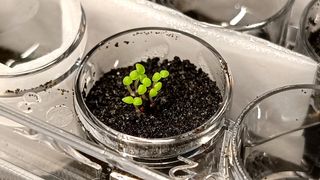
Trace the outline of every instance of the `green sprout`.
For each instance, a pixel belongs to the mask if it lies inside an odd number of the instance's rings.
[[[142,82],[147,76],[148,75],[143,74],[139,76],[139,80]]]
[[[131,72],[130,73],[129,75],[132,80],[137,80],[139,77],[139,75],[137,71],[135,70]]]
[[[158,72],[154,73],[154,75],[152,77],[152,81],[154,82],[158,82],[161,78],[161,76],[159,72]]]
[[[157,90],[153,88],[153,90],[152,88],[149,92],[149,96],[152,98],[158,95],[158,91]]]
[[[154,88],[152,88],[149,92],[149,98],[152,103],[153,103],[153,97],[156,97],[158,95],[158,91]]]
[[[137,91],[139,95],[144,95],[147,91],[147,87],[145,85],[141,84],[141,86],[140,84]]]
[[[141,98],[139,97],[135,97],[133,101],[133,104],[137,112],[140,112],[139,105],[140,107],[143,103]]]
[[[169,75],[169,71],[165,70],[161,70],[160,73],[161,78],[167,78]]]
[[[125,85],[131,96],[134,96],[135,94],[131,88],[130,85],[131,85],[133,81],[132,80],[129,76],[125,76],[123,80],[123,84]]]
[[[155,72],[150,80],[145,73],[145,67],[141,64],[138,63],[134,65],[136,69],[130,72],[129,76],[125,76],[123,80],[123,84],[125,85],[129,92],[131,96],[123,97],[122,101],[127,104],[132,104],[135,108],[137,112],[141,112],[138,108],[143,105],[143,100],[149,101],[150,107],[153,107],[154,103],[154,99],[159,93],[162,87],[162,82],[159,82],[160,80],[168,77],[170,73],[166,70],[162,70],[159,72]],[[134,89],[131,88],[134,80]],[[145,93],[148,93],[148,97],[146,97]]]
[[[144,66],[138,63],[134,66],[136,67],[136,72],[137,70],[138,74],[143,75],[145,73],[145,69]]]
[[[135,97],[133,101],[133,105],[136,106],[141,106],[142,104],[142,99],[139,97]]]
[[[147,77],[145,78],[141,81],[143,85],[147,86],[145,87],[150,87],[152,83],[150,79],[150,78]]]
[[[155,82],[154,88],[156,91],[160,91],[162,87],[162,83],[161,82],[157,82],[156,84]]]
[[[127,104],[133,104],[134,100],[135,99],[131,96],[127,96],[127,97],[122,98],[122,101]]]

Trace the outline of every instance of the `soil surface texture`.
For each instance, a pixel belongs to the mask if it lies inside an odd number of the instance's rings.
[[[85,99],[86,104],[90,110],[102,123],[115,130],[133,136],[147,138],[164,138],[182,134],[192,130],[200,126],[215,114],[219,107],[222,101],[222,96],[220,91],[216,85],[202,69],[197,67],[188,60],[181,60],[178,56],[171,61],[165,60],[160,62],[159,58],[148,59],[146,62],[138,62],[145,67],[147,76],[151,78],[153,73],[165,69],[170,72],[169,77],[160,80],[163,84],[162,88],[157,96],[154,100],[155,106],[150,108],[150,102],[145,100],[140,109],[143,113],[137,113],[133,105],[129,105],[122,102],[122,98],[130,95],[128,91],[122,83],[122,79],[131,72],[135,68],[132,66],[121,68],[113,69],[105,74],[93,86]]]
[[[316,52],[319,57],[320,57],[320,29],[314,32],[310,33],[309,39],[308,39],[310,44],[313,48],[315,52]]]

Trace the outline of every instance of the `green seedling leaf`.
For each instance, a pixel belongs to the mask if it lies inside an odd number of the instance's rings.
[[[145,73],[145,69],[143,65],[138,63],[135,65],[137,73],[141,75]]]
[[[133,101],[133,105],[135,106],[139,106],[142,105],[142,98],[138,97],[135,97]]]
[[[146,77],[142,80],[142,84],[146,86],[146,87],[150,87],[152,83],[150,79],[151,78]]]
[[[126,86],[130,86],[128,85],[132,84],[133,81],[132,80],[129,76],[125,76],[123,80],[123,84]]]
[[[146,86],[142,84],[143,85],[139,85],[138,90],[138,94],[141,95],[145,94],[147,90],[147,87]]]
[[[130,96],[129,96],[122,98],[122,101],[127,104],[133,104],[134,100],[134,98]]]
[[[161,78],[165,78],[169,76],[169,71],[165,70],[161,70],[160,72]]]
[[[156,89],[152,88],[149,92],[149,96],[152,98],[158,95],[158,91]]]
[[[139,76],[139,80],[142,82],[144,78],[148,77],[146,76],[148,75],[143,74]]]
[[[139,77],[139,75],[137,71],[135,70],[131,72],[130,73],[129,75],[132,80],[137,80]]]
[[[162,87],[162,83],[161,82],[158,82],[154,85],[153,89],[157,90],[155,91],[160,91]]]
[[[160,73],[156,72],[156,74],[155,72],[152,78],[153,83],[154,82],[158,82],[161,78],[161,77]]]

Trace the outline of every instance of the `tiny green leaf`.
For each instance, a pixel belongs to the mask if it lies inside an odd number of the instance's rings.
[[[132,84],[132,80],[129,76],[125,76],[123,80],[123,84],[126,86],[130,86],[128,85]]]
[[[129,96],[122,98],[122,101],[127,104],[132,104],[134,101],[133,97]]]
[[[147,92],[147,87],[144,85],[139,85],[138,90],[138,94],[141,95],[145,94],[146,90]]]
[[[149,95],[151,98],[157,96],[158,95],[158,91],[156,89],[152,88],[149,92]]]
[[[137,73],[140,74],[144,74],[145,73],[145,69],[143,65],[138,63],[135,65]]]
[[[165,78],[169,76],[169,71],[165,70],[161,70],[160,72],[161,78]]]
[[[161,78],[161,77],[160,73],[156,72],[156,74],[155,72],[152,78],[153,83],[154,82],[158,82]]]
[[[139,106],[142,105],[142,98],[138,97],[135,97],[133,101],[133,105],[135,106]]]
[[[153,88],[157,91],[159,91],[162,87],[162,83],[161,82],[157,82],[154,86]]]
[[[139,75],[137,71],[135,70],[131,72],[130,73],[129,75],[132,80],[137,80],[139,77]]]
[[[142,84],[146,86],[146,87],[150,87],[152,83],[150,79],[150,78],[147,77],[142,80]]]
[[[147,77],[147,75],[143,74],[139,76],[140,81],[142,82],[143,79]]]

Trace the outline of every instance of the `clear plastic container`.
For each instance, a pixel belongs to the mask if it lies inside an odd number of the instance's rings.
[[[163,180],[168,179],[165,175],[148,169],[132,162],[116,153],[110,149],[98,146],[84,139],[45,122],[37,117],[20,112],[9,106],[0,102],[0,115],[11,120],[16,123],[12,124],[7,123],[0,126],[2,130],[1,136],[2,140],[0,144],[4,153],[0,153],[0,172],[4,172],[8,177],[22,179],[20,178],[32,177],[32,179],[43,178],[78,179],[82,177],[85,179],[99,179],[108,178],[104,175],[120,179],[128,177],[147,179],[158,179]]]
[[[82,63],[81,68],[76,78],[75,91],[75,105],[77,113],[86,130],[100,143],[117,151],[124,155],[132,158],[137,161],[142,162],[149,166],[164,167],[171,167],[173,163],[177,161],[177,156],[182,155],[189,157],[203,152],[203,148],[207,143],[210,147],[214,147],[222,133],[226,114],[230,104],[232,83],[230,73],[226,63],[216,50],[204,41],[190,34],[176,30],[164,28],[155,28],[149,27],[130,30],[116,34],[104,40],[94,47],[87,55]],[[90,111],[87,107],[84,101],[83,94],[87,94],[98,79],[105,73],[109,71],[113,68],[124,67],[131,65],[139,61],[154,57],[160,57],[160,60],[169,59],[173,59],[174,56],[178,56],[182,59],[188,59],[199,68],[208,73],[210,78],[216,81],[218,87],[221,91],[223,98],[221,106],[214,116],[206,121],[203,125],[189,132],[174,137],[150,139],[131,136],[114,130],[100,122]]]
[[[1,132],[0,135],[1,138],[0,143],[0,179],[30,179],[34,180],[47,179],[67,179],[72,180],[99,179],[102,175],[102,168],[99,164],[92,162],[80,153],[77,151],[73,150],[73,155],[64,153],[62,150],[56,150],[62,148],[58,142],[51,138],[21,125],[19,127],[7,125],[0,125]]]
[[[18,0],[1,0],[0,15],[0,83],[5,85],[0,87],[0,96],[2,97],[22,95],[26,92],[31,91],[35,92],[43,90],[56,84],[68,76],[74,69],[74,65],[82,56],[86,43],[86,25],[85,16],[79,0],[62,1],[54,0],[27,0],[22,2]]]
[[[320,167],[319,134],[320,130],[319,113],[319,101],[320,85],[292,85],[273,90],[259,97],[249,104],[243,111],[239,117],[232,131],[231,143],[230,150],[232,154],[229,160],[229,169],[232,175],[236,179],[320,179],[319,171]]]
[[[175,164],[170,171],[170,175],[175,172],[192,174],[193,179],[220,179],[220,171],[230,170],[225,168],[227,164],[224,158],[220,163],[220,150],[228,146],[229,136],[223,133],[224,129],[215,125],[217,134],[205,144],[191,152],[159,163],[159,159],[152,160],[140,159],[130,156],[125,153],[121,154],[117,153],[105,146],[95,144],[85,139],[83,133],[84,128],[80,126],[74,109],[73,92],[75,73],[71,71],[80,65],[76,60],[83,51],[80,47],[84,47],[86,39],[85,33],[81,42],[71,54],[60,61],[53,65],[43,66],[43,70],[34,72],[30,66],[25,66],[29,61],[19,64],[29,69],[31,74],[11,77],[1,77],[1,82],[11,86],[1,86],[5,90],[14,91],[18,89],[17,93],[8,92],[1,94],[0,103],[0,127],[1,131],[0,152],[0,178],[33,179],[49,177],[58,177],[62,179],[82,179],[78,177],[85,177],[89,179],[103,179],[100,167],[90,158],[84,160],[79,154],[96,159],[101,166],[110,166],[112,170],[110,174],[111,179],[127,179],[131,178],[152,179],[170,179],[160,171],[153,170],[147,167],[167,167]],[[239,64],[232,61],[242,59],[252,60],[264,56],[277,57],[272,59],[281,60],[280,67],[284,64],[291,64],[300,57],[291,54],[275,46],[263,45],[258,42],[247,39],[233,33],[228,34],[212,29],[202,29],[203,23],[194,22],[195,26],[189,26],[189,22],[182,18],[175,18],[176,13],[166,15],[159,13],[157,5],[149,6],[144,3],[148,1],[120,1],[100,2],[97,7],[90,2],[83,1],[90,20],[95,18],[97,23],[91,23],[91,43],[97,42],[102,36],[135,26],[140,26],[144,23],[170,26],[190,31],[196,35],[213,39],[225,46],[219,46],[226,57],[236,68]],[[132,14],[133,18],[124,17],[120,19],[119,14],[112,12],[110,8],[117,12],[116,7],[123,7],[126,12]],[[262,87],[252,87],[255,92],[275,85],[271,79]],[[251,97],[252,93],[245,88],[246,84],[239,89],[244,98]],[[235,46],[227,46],[241,39],[240,45],[246,44],[248,45],[235,52]],[[56,46],[52,46],[30,62],[47,53],[58,46],[61,41],[57,41]],[[311,67],[310,63],[305,59],[300,59],[304,69]],[[14,69],[19,65],[7,66],[14,62],[9,60],[9,64],[1,66]],[[278,67],[278,63],[265,63],[271,67]],[[108,21],[102,27],[100,22],[105,17]],[[143,165],[132,162],[132,159],[145,163]],[[56,1],[69,4],[76,1]],[[292,67],[299,72],[310,72]],[[244,55],[251,52],[259,52],[249,56]],[[238,76],[237,80],[243,80],[244,76]],[[39,91],[42,89],[33,87],[42,87],[47,91]],[[288,79],[288,77],[282,77],[280,81]],[[135,18],[140,14],[146,17]],[[74,16],[73,20],[77,21],[79,18]],[[52,88],[44,88],[44,84]],[[21,5],[30,2],[26,0]],[[234,104],[239,107],[239,101]],[[31,15],[24,18],[29,20]],[[257,67],[261,65],[256,64],[252,67]],[[29,89],[29,90],[20,92],[20,90]],[[231,38],[235,41],[227,41]],[[227,157],[224,153],[222,158]],[[306,77],[298,80],[308,79]],[[67,70],[72,65],[71,70]],[[250,67],[247,71],[252,71]],[[228,152],[228,148],[223,152]],[[199,166],[194,167],[195,163]],[[192,49],[191,53],[196,51]],[[124,62],[124,66],[128,64]]]
[[[277,44],[284,45],[286,38],[288,24],[294,0],[260,0],[258,4],[256,0],[240,0],[236,1],[232,0],[204,0],[200,1],[186,0],[151,0],[153,1],[177,10],[194,19],[200,21],[200,24],[204,26],[223,27],[243,32],[268,40]]]

